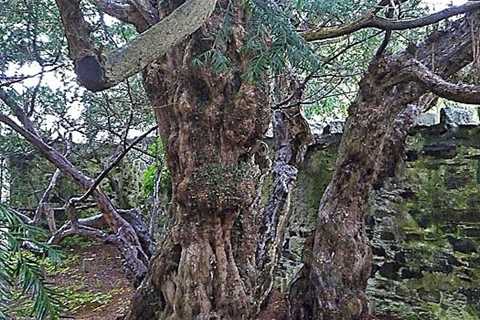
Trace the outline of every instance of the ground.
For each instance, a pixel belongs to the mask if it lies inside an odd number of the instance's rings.
[[[57,270],[50,272],[50,279],[64,294],[70,310],[65,316],[78,320],[114,320],[123,315],[128,307],[133,294],[133,289],[130,283],[122,271],[122,262],[117,250],[112,245],[95,244],[88,242],[73,241],[73,245],[66,245],[64,262]],[[287,320],[286,313],[286,302],[278,292],[274,291],[272,297],[270,307],[259,315],[259,320]],[[377,315],[371,320],[400,320],[394,317]]]
[[[66,249],[64,261],[60,267],[50,273],[50,279],[61,291],[65,295],[64,299],[69,310],[66,316],[79,320],[115,320],[125,312],[134,290],[122,271],[122,263],[118,251],[110,245],[87,243],[83,242],[75,244]]]

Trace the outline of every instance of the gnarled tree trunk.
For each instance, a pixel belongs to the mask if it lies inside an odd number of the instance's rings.
[[[304,266],[291,287],[290,296],[290,319],[311,319],[334,320],[367,319],[369,314],[365,290],[371,271],[371,252],[365,232],[364,218],[367,211],[369,193],[374,183],[378,183],[379,174],[386,163],[386,157],[392,157],[391,151],[383,153],[385,145],[391,137],[392,129],[395,120],[411,103],[415,103],[427,91],[421,84],[414,82],[402,73],[407,68],[406,63],[412,56],[411,50],[398,56],[378,58],[372,62],[366,75],[360,83],[359,94],[349,109],[349,116],[338,154],[334,175],[321,200],[316,229],[310,247],[305,249]],[[446,31],[436,32],[412,53],[417,59],[443,77],[449,77],[469,63],[472,58],[472,38],[468,19],[450,25]],[[478,19],[478,14],[473,14],[470,19]]]
[[[154,107],[162,137],[165,142],[169,166],[172,177],[172,202],[171,211],[177,221],[167,236],[158,255],[152,261],[148,275],[135,297],[128,319],[248,319],[253,309],[252,289],[253,283],[248,270],[255,270],[255,234],[250,234],[254,228],[251,208],[257,193],[260,170],[255,161],[255,153],[259,141],[267,127],[269,118],[265,92],[258,87],[243,80],[241,75],[246,71],[248,59],[240,50],[245,41],[245,16],[240,2],[219,1],[216,11],[202,28],[160,60],[150,65],[144,72],[144,81]],[[231,63],[230,71],[223,73],[216,72],[208,65],[194,67],[192,60],[204,51],[212,48],[214,36],[221,29],[225,10],[230,10],[231,24],[225,53]],[[232,228],[242,228],[242,244],[232,242]],[[166,1],[160,12],[164,15],[173,10],[177,1]]]

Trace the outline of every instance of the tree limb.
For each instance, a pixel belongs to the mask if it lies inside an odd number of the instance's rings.
[[[75,168],[64,156],[47,144],[38,136],[34,133],[27,130],[4,114],[0,114],[0,122],[2,122],[11,128],[22,136],[34,146],[42,152],[42,153],[47,159],[69,176],[83,188],[88,189],[92,183],[91,179],[87,177],[82,173]]]
[[[310,42],[338,37],[350,34],[363,29],[370,28],[375,28],[387,31],[390,30],[404,30],[422,27],[433,24],[450,17],[472,11],[472,10],[480,8],[480,1],[476,0],[475,1],[471,1],[459,6],[453,6],[427,16],[415,19],[405,20],[391,20],[376,16],[374,11],[370,11],[364,16],[351,23],[339,26],[329,27],[324,27],[307,31],[301,33],[305,40]]]
[[[133,24],[137,26],[143,23],[137,19],[141,17],[139,17],[135,7],[127,1],[121,0],[95,0],[97,7],[106,14],[116,18],[124,22]]]
[[[169,15],[138,36],[126,45],[105,55],[96,48],[90,38],[90,31],[89,26],[84,17],[80,7],[80,0],[56,0],[62,19],[70,51],[70,56],[75,64],[75,71],[79,81],[83,86],[92,91],[100,91],[114,86],[129,77],[141,71],[148,65],[163,55],[182,40],[200,28],[213,11],[217,0],[189,0],[176,9]]]
[[[21,106],[17,104],[14,98],[11,93],[12,92],[7,92],[7,91],[0,87],[0,100],[8,106],[12,112],[17,118],[24,127],[27,130],[31,132],[35,132],[33,125]]]
[[[457,102],[469,104],[480,104],[480,86],[476,85],[460,84],[456,84],[445,80],[433,72],[420,62],[417,60],[411,59],[408,64],[407,73],[414,81],[418,81],[430,91],[440,97]]]
[[[82,201],[86,199],[96,188],[101,182],[109,173],[112,169],[116,167],[118,164],[133,147],[140,142],[152,132],[157,129],[157,126],[154,126],[144,133],[138,137],[131,143],[116,157],[112,163],[99,174],[93,183],[85,193],[81,197],[77,198],[72,198],[73,202],[77,203]]]

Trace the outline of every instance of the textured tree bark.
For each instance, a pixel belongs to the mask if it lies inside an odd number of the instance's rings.
[[[267,302],[272,289],[275,269],[283,242],[285,229],[289,214],[291,192],[297,179],[298,167],[303,161],[306,149],[312,138],[308,124],[300,112],[299,106],[281,110],[274,111],[273,121],[274,137],[276,154],[272,169],[273,181],[272,190],[265,208],[262,210],[256,257],[257,269],[260,274],[257,280],[257,293],[261,307]]]
[[[259,140],[268,127],[269,115],[266,94],[260,87],[244,81],[241,76],[246,70],[249,58],[240,49],[245,41],[246,32],[244,28],[246,19],[241,2],[219,1],[216,11],[202,28],[160,60],[150,65],[144,72],[144,82],[154,107],[161,135],[165,142],[169,166],[172,177],[172,198],[171,213],[175,216],[176,222],[163,243],[158,255],[153,258],[147,277],[137,292],[127,319],[249,319],[254,307],[250,270],[255,270],[255,245],[248,230],[254,229],[251,209],[257,194],[260,167],[254,162]],[[224,13],[229,11],[231,20],[229,38],[224,49],[232,65],[226,73],[218,73],[208,65],[195,67],[192,60],[201,53],[212,48],[215,34],[219,32],[224,20]],[[165,1],[161,10],[162,17],[174,9],[179,1]],[[232,240],[234,228],[242,228],[242,245],[237,245]]]
[[[55,0],[60,13],[68,43],[70,56],[75,64],[75,70],[78,80],[83,86],[92,91],[101,91],[116,85],[127,78],[139,72],[199,28],[210,15],[215,6],[217,0],[188,0],[170,12],[170,16],[165,16],[159,22],[154,10],[153,2],[147,1],[148,6],[136,6],[138,0],[126,4],[132,9],[128,18],[122,13],[117,15],[121,20],[133,23],[141,34],[124,46],[109,53],[104,53],[96,47],[91,38],[91,27],[85,18],[81,8],[81,0]],[[110,14],[115,14],[115,10],[110,10],[100,3],[99,7],[106,10]]]
[[[339,150],[336,168],[332,179],[320,202],[317,226],[310,246],[305,248],[304,265],[296,280],[292,284],[290,292],[290,319],[346,320],[351,319],[368,319],[368,308],[365,290],[371,271],[371,253],[365,233],[364,218],[368,205],[368,195],[374,183],[378,183],[378,178],[386,156],[383,151],[398,115],[428,91],[422,86],[409,80],[399,79],[398,75],[405,69],[405,61],[412,58],[412,49],[398,56],[379,58],[372,62],[366,75],[360,83],[357,97],[350,107],[346,127]],[[422,44],[414,50],[415,58],[442,77],[449,77],[472,61],[472,37],[468,20],[464,19],[449,26],[447,30],[434,33]],[[478,20],[478,14],[473,14],[470,18]]]

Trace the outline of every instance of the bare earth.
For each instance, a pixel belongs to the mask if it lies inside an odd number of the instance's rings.
[[[78,288],[77,292],[88,292],[91,296],[96,295],[100,297],[109,297],[95,302],[83,305],[80,304],[75,310],[66,316],[71,319],[84,320],[114,320],[118,317],[124,314],[128,307],[133,294],[133,289],[123,273],[121,260],[117,251],[113,246],[93,244],[84,248],[75,248],[71,249],[79,258],[70,263],[67,272],[63,272],[53,276],[50,280],[60,287],[71,287]]]

